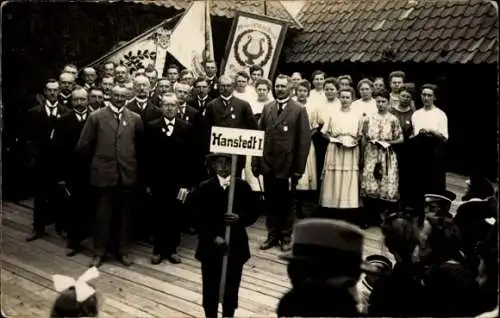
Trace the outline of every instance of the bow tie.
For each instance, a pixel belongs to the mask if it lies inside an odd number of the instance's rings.
[[[230,182],[229,180],[225,180],[221,182],[221,186],[225,189],[230,186]]]

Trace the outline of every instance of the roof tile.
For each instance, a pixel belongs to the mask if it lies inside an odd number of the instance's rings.
[[[482,0],[417,0],[414,4],[407,0],[327,0],[307,2],[299,14],[299,20],[304,26],[304,30],[287,44],[293,49],[286,49],[286,61],[327,62],[350,61],[355,62],[372,62],[386,60],[384,49],[391,48],[396,54],[392,60],[397,62],[444,63],[492,63],[496,61],[498,24],[496,11],[491,4]],[[409,15],[406,11],[413,8]]]

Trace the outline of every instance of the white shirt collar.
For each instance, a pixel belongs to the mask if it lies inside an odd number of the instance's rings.
[[[231,175],[230,175],[225,178],[220,177],[222,176],[217,175],[217,177],[222,188],[223,187],[225,189],[230,185],[231,177]]]
[[[49,100],[45,100],[45,105],[50,108],[56,108],[58,105],[59,101],[55,101],[53,105]]]
[[[121,115],[124,109],[124,107],[123,107],[119,109],[110,103],[108,105],[112,111],[112,112],[116,114]]]
[[[170,120],[165,117],[164,116],[164,120],[168,127],[169,124],[175,125],[175,117],[171,120]]]
[[[197,98],[199,101],[203,101],[207,100],[208,96],[208,95],[203,98],[200,98],[199,94],[197,97]]]
[[[71,96],[71,94],[65,95],[64,93],[60,92],[60,96],[64,99],[69,99]]]
[[[231,95],[228,97],[226,97],[222,95],[220,95],[221,99],[224,101],[229,102],[230,100],[233,96]]]
[[[286,97],[288,98],[282,99],[284,100],[276,99],[276,101],[278,105],[281,104],[284,106],[282,108],[283,110],[286,106],[290,98],[291,97]]]

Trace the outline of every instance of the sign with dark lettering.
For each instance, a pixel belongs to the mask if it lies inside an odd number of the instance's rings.
[[[210,143],[210,151],[214,153],[221,153],[237,155],[244,155],[260,157],[263,156],[264,138],[264,131],[219,127],[212,127]]]

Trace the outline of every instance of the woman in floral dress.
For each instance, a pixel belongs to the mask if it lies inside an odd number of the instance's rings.
[[[329,142],[326,153],[322,176],[322,181],[320,193],[320,205],[322,208],[348,210],[350,214],[353,209],[358,209],[360,205],[359,194],[359,159],[360,149],[358,144],[360,137],[361,114],[351,108],[355,94],[353,88],[345,88],[338,91],[341,104],[341,108],[332,114],[321,130],[322,134],[327,138]],[[351,219],[352,216],[346,214],[345,217]],[[328,216],[333,216],[330,212]]]
[[[304,216],[303,211],[303,206],[308,196],[311,196],[316,193],[317,187],[316,151],[313,142],[311,141],[310,149],[306,164],[305,171],[298,183],[296,187],[297,193],[296,200],[297,198],[296,206],[297,216],[300,218]],[[311,88],[311,84],[306,80],[301,80],[297,85],[296,91],[297,102],[306,108],[308,114],[311,130],[311,134],[314,134],[318,129],[318,115],[317,110],[313,105],[308,103],[308,98]]]
[[[388,209],[399,200],[399,194],[398,189],[399,185],[398,168],[397,158],[392,146],[403,142],[403,136],[401,127],[399,121],[394,115],[389,112],[389,92],[384,90],[373,93],[377,104],[378,112],[368,117],[363,123],[362,131],[363,139],[363,165],[361,183],[361,194],[364,199],[365,212],[365,227]]]

